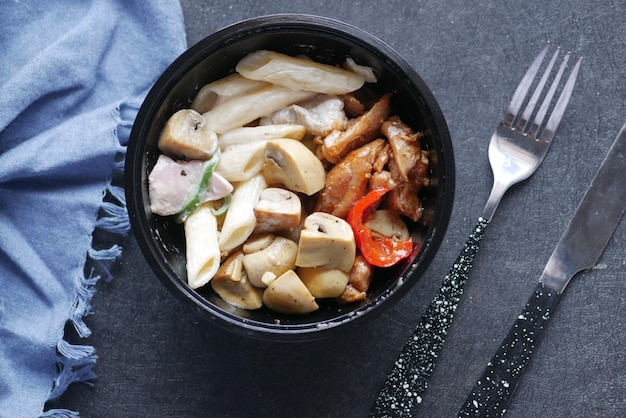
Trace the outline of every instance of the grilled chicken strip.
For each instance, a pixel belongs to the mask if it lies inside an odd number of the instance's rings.
[[[373,268],[365,259],[361,254],[357,254],[352,268],[349,274],[349,280],[347,285],[342,294],[336,300],[338,303],[343,304],[362,300],[367,296],[366,293],[370,285],[373,275]]]
[[[344,131],[335,130],[323,139],[321,147],[321,156],[327,161],[334,164],[351,151],[356,149],[378,137],[380,133],[380,129],[384,121],[388,118],[390,110],[390,103],[391,93],[387,93],[381,97],[367,113],[351,120],[347,129]]]
[[[421,218],[422,208],[418,195],[419,190],[428,184],[428,157],[426,152],[421,149],[420,140],[422,134],[413,132],[411,128],[405,124],[397,116],[393,116],[381,126],[381,132],[388,138],[392,151],[392,157],[389,162],[389,170],[391,174],[391,178],[396,185],[388,194],[387,203],[390,208],[397,210],[410,219],[416,222]]]
[[[374,167],[379,160],[381,152],[386,151],[386,141],[379,138],[351,152],[328,172],[325,185],[316,202],[315,211],[323,211],[344,219],[355,202],[365,195]]]

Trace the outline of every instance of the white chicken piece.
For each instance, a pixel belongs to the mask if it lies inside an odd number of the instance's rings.
[[[349,57],[345,61],[343,67],[348,70],[358,74],[362,76],[366,83],[376,83],[377,79],[376,75],[372,67],[360,65],[355,62],[353,58]]]
[[[260,125],[285,124],[297,124],[305,126],[310,133],[317,136],[326,136],[334,130],[342,131],[346,129],[348,125],[348,119],[344,110],[344,102],[337,95],[328,95],[320,94],[309,100],[283,108],[260,120]]]
[[[187,161],[182,160],[176,161],[162,153],[158,158],[156,163],[148,178],[149,188],[150,206],[152,213],[163,216],[174,215],[182,211],[188,195],[200,182],[203,172],[204,161],[195,160]],[[200,203],[224,198],[233,191],[233,186],[221,176],[214,172],[206,192],[200,199]]]

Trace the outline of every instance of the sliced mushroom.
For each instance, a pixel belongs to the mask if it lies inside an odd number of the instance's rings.
[[[409,230],[397,211],[384,209],[380,209],[375,211],[370,219],[364,224],[371,229],[373,233],[378,235],[396,239],[402,241],[409,238]]]
[[[265,290],[263,294],[263,303],[270,309],[277,312],[291,314],[303,314],[315,311],[319,308],[313,296],[298,276],[293,270],[289,270],[271,282],[271,283]]]
[[[267,286],[263,279],[264,275],[268,272],[278,276],[291,269],[295,269],[295,262],[297,251],[297,244],[289,239],[279,236],[272,235],[272,239],[269,245],[258,251],[247,253],[243,256],[243,266],[251,283],[256,287],[263,288]],[[246,247],[243,251],[246,252]]]
[[[260,234],[254,236],[247,240],[242,247],[244,254],[250,254],[256,252],[261,251],[268,247],[274,240],[275,236],[271,234]]]
[[[301,220],[302,206],[299,197],[294,193],[288,190],[280,188],[267,188],[261,194],[257,204],[254,209],[254,213],[256,218],[256,232],[261,233],[284,231],[291,231],[299,226]]]
[[[270,141],[266,144],[265,153],[265,160],[263,168],[263,175],[269,185],[283,185],[292,191],[304,193],[309,196],[319,191],[324,187],[326,174],[322,163],[307,146],[297,140],[289,139],[279,139]]]
[[[212,289],[223,299],[227,302],[242,309],[254,310],[263,306],[262,294],[263,290],[253,286],[249,281],[244,270],[242,261],[244,255],[242,251],[238,251],[230,256],[222,265],[211,282]]]
[[[206,126],[205,121],[202,115],[193,109],[183,109],[178,111],[168,119],[158,141],[158,148],[165,154],[187,160],[207,160],[214,154],[218,147],[217,134],[209,130]]]
[[[329,269],[321,267],[309,267],[305,268],[298,268],[296,272],[302,281],[314,297],[319,298],[332,298],[339,297],[343,292],[350,278],[349,274],[339,269]]]
[[[300,219],[300,223],[294,228],[288,231],[281,231],[279,234],[286,237],[297,243],[299,242],[301,231],[304,227],[304,222],[308,214],[304,205],[302,205]]]
[[[306,218],[300,236],[296,265],[300,267],[323,267],[331,269],[338,269],[349,272],[354,262],[356,253],[356,247],[354,235],[350,226],[345,220],[324,212],[314,212]]]

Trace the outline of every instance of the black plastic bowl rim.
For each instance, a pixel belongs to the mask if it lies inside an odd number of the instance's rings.
[[[443,239],[451,215],[454,197],[455,175],[453,148],[444,115],[427,85],[409,64],[389,46],[374,36],[354,26],[326,17],[297,14],[277,14],[258,17],[242,21],[226,27],[210,35],[184,52],[167,68],[148,93],[139,111],[130,136],[125,165],[125,190],[131,226],[144,257],[158,278],[173,294],[201,316],[225,329],[256,338],[289,341],[324,337],[348,324],[358,324],[375,313],[381,313],[407,292],[424,272],[435,255]],[[208,57],[228,47],[238,51],[258,49],[256,39],[279,35],[299,34],[305,37],[328,39],[331,43],[345,44],[347,49],[376,61],[387,71],[392,72],[402,84],[410,87],[406,92],[419,106],[429,134],[436,139],[437,145],[431,150],[431,157],[437,165],[437,188],[433,198],[436,209],[420,249],[413,254],[410,260],[391,272],[398,275],[391,284],[376,295],[346,308],[328,306],[323,314],[294,318],[266,313],[258,315],[253,311],[245,311],[208,297],[200,291],[191,289],[180,276],[180,267],[170,258],[181,256],[181,249],[169,245],[163,235],[169,232],[160,224],[155,224],[155,217],[150,213],[147,186],[147,177],[150,153],[147,148],[148,140],[163,126],[155,126],[155,120],[169,117],[177,108],[188,107],[194,95],[176,93],[188,74]],[[202,85],[195,85],[185,87],[197,91]]]

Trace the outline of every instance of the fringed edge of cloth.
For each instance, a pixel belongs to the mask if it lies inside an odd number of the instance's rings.
[[[93,314],[91,301],[96,291],[96,284],[103,278],[107,281],[113,280],[111,270],[122,254],[122,248],[119,244],[128,234],[130,227],[123,184],[126,149],[125,143],[129,136],[133,123],[141,102],[124,102],[117,106],[112,113],[114,119],[117,123],[112,132],[119,147],[115,159],[115,166],[106,187],[93,232],[91,245],[87,252],[83,273],[75,281],[75,293],[68,322],[72,324],[79,338],[88,338],[92,333],[83,319],[87,316]],[[73,382],[93,386],[96,375],[93,370],[97,360],[94,346],[73,344],[67,341],[66,334],[57,343],[57,365],[58,375],[53,384],[47,402],[57,400]],[[40,417],[51,418],[62,418],[79,417],[78,413],[67,409],[55,408],[44,412]]]

